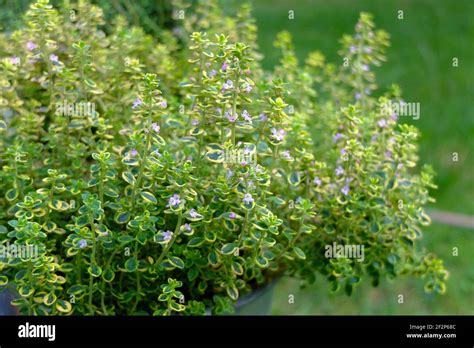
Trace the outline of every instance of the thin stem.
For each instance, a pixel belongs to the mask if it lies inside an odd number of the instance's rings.
[[[159,265],[167,254],[171,247],[174,243],[178,236],[180,227],[182,222],[182,216],[181,212],[180,212],[173,236],[172,240],[166,245],[156,263],[158,265]]]

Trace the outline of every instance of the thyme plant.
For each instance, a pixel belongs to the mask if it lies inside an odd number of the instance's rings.
[[[430,199],[433,171],[428,167],[417,170],[416,128],[397,122],[397,114],[386,115],[380,110],[383,104],[400,101],[400,89],[394,85],[388,92],[378,92],[373,70],[383,62],[389,35],[375,30],[371,15],[361,14],[354,36],[343,37],[341,53],[343,64],[328,64],[320,52],[311,53],[303,65],[297,60],[289,33],[279,33],[275,45],[281,52],[281,62],[273,72],[264,72],[260,65],[261,55],[256,44],[256,27],[248,5],[243,5],[235,17],[226,17],[216,1],[204,1],[190,7],[179,0],[172,6],[187,12],[172,32],[163,29],[160,37],[151,37],[118,16],[107,33],[102,30],[104,22],[101,9],[83,0],[53,8],[46,0],[37,0],[24,16],[25,28],[0,35],[0,246],[35,247],[34,258],[9,252],[0,257],[0,288],[9,288],[18,295],[12,303],[25,315],[152,315],[229,313],[239,298],[283,275],[295,276],[310,284],[318,274],[328,279],[332,291],[342,288],[348,295],[365,276],[376,286],[382,278],[410,274],[423,278],[426,291],[444,293],[447,274],[441,260],[420,248],[421,228],[431,222],[422,208]],[[327,245],[364,245],[364,261],[325,255]]]

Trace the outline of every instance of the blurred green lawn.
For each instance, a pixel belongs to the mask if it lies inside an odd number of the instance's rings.
[[[339,47],[338,41],[344,33],[352,33],[359,13],[365,11],[374,14],[377,27],[390,32],[392,45],[388,50],[388,62],[378,70],[378,82],[382,89],[395,82],[403,89],[405,101],[421,103],[421,116],[419,120],[402,119],[417,126],[421,130],[420,147],[420,163],[431,163],[437,172],[436,182],[440,189],[431,193],[437,200],[435,208],[474,215],[474,167],[472,158],[474,141],[474,110],[470,106],[474,92],[473,84],[474,78],[474,1],[463,0],[457,1],[358,0],[299,0],[295,1],[275,0],[255,0],[253,4],[259,30],[259,45],[265,56],[263,64],[269,70],[280,58],[272,45],[277,32],[287,30],[292,33],[297,54],[301,62],[312,50],[321,50],[331,62],[341,61],[337,54]],[[276,288],[273,314],[474,314],[474,271],[472,262],[474,258],[474,231],[435,224],[425,231],[423,245],[445,260],[450,276],[445,296],[428,295],[423,292],[423,281],[409,278],[396,279],[393,283],[385,280],[379,288],[373,288],[365,281],[350,298],[341,294],[328,294],[328,282],[321,278],[308,289],[301,290],[297,280],[283,279]],[[405,304],[397,304],[398,294],[404,294]],[[452,57],[458,57],[459,67],[452,67]],[[452,256],[452,247],[459,247],[459,256]],[[289,293],[295,296],[294,304],[288,304]],[[294,20],[288,19],[288,10],[294,10]],[[403,10],[404,20],[397,19],[398,10]],[[453,152],[457,152],[459,157],[458,163],[452,160]]]

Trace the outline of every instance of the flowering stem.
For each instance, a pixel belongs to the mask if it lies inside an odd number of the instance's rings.
[[[178,220],[176,225],[172,240],[166,245],[156,263],[159,265],[167,254],[171,247],[174,243],[177,238],[182,221],[182,213],[180,212],[178,216]]]
[[[92,236],[92,240],[93,244],[92,245],[91,266],[95,265],[96,242],[95,234],[94,225],[92,220],[90,220],[90,224]],[[91,271],[89,282],[89,304],[90,314],[93,315],[94,311],[92,303],[93,289],[93,276]]]

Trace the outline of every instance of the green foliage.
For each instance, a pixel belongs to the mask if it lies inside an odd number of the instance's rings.
[[[297,62],[288,33],[279,34],[276,46],[282,50],[281,65],[272,73],[262,71],[255,43],[255,27],[245,4],[235,19],[227,19],[215,2],[198,3],[175,31],[153,38],[118,17],[108,36],[101,31],[102,10],[84,1],[64,3],[57,11],[44,0],[40,0],[26,13],[27,28],[0,36],[2,93],[0,103],[5,122],[0,123],[0,244],[31,245],[38,247],[35,259],[12,257],[0,260],[0,286],[12,286],[20,295],[14,302],[24,314],[137,315],[205,314],[207,309],[216,314],[231,312],[233,304],[242,296],[286,273],[312,283],[317,272],[331,280],[333,291],[343,287],[349,295],[364,276],[370,278],[375,286],[384,277],[412,274],[426,279],[426,291],[443,292],[447,274],[440,260],[418,248],[422,227],[430,222],[424,211],[433,174],[428,167],[415,174],[417,129],[400,124],[380,111],[382,104],[400,99],[398,88],[375,97],[374,75],[365,71],[382,62],[388,35],[374,32],[370,15],[362,14],[354,37],[344,37],[342,53],[355,63],[352,70],[325,63],[321,53],[313,53],[302,67]],[[325,248],[333,243],[365,246],[364,262],[351,258],[327,258]],[[256,155],[256,164],[244,157],[235,162],[226,155],[236,152]],[[193,14],[208,13],[208,20]],[[94,105],[78,111],[77,106]]]

